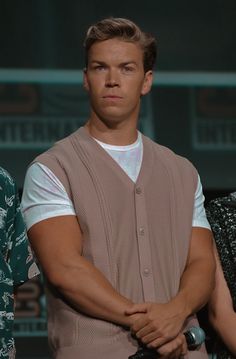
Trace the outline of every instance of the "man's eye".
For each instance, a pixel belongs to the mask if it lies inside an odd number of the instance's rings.
[[[98,65],[94,67],[95,70],[100,71],[104,70],[105,68],[106,67],[102,65]]]
[[[134,71],[134,68],[130,66],[126,66],[122,69],[126,72],[130,72]]]

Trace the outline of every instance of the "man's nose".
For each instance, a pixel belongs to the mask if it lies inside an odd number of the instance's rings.
[[[106,87],[114,87],[119,86],[119,77],[115,70],[110,70],[107,74],[106,81],[105,83]]]

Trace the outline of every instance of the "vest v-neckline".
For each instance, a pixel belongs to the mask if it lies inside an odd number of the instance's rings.
[[[110,165],[112,169],[122,181],[127,185],[132,188],[136,187],[145,182],[145,181],[150,175],[150,171],[152,167],[152,159],[153,161],[152,151],[148,151],[147,155],[148,145],[149,139],[142,134],[143,149],[143,153],[141,165],[139,173],[136,182],[133,181],[119,164],[106,151],[102,146],[98,144],[96,140],[90,135],[88,131],[85,127],[81,127],[75,132],[76,138],[78,133],[80,135],[87,141],[83,144],[86,148],[86,143],[89,143],[94,149],[98,155],[102,158]],[[88,155],[90,153],[86,151]],[[78,139],[75,140],[78,141]],[[96,162],[95,165],[96,167]]]

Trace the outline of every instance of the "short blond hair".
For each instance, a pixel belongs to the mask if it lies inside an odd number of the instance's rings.
[[[102,20],[93,25],[89,27],[85,39],[84,44],[86,60],[86,67],[88,60],[88,54],[91,47],[94,43],[99,41],[103,41],[114,38],[118,38],[124,41],[135,43],[139,44],[143,52],[143,61],[144,71],[146,72],[153,69],[155,63],[156,57],[156,39],[150,34],[142,31],[135,23],[128,19],[122,18],[117,18],[111,17]]]

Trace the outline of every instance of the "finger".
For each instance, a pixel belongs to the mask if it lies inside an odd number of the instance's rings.
[[[143,333],[143,335],[138,332],[136,335],[137,338],[141,341],[142,341],[143,344],[148,345],[153,342],[153,341],[159,339],[159,341],[161,337],[162,336],[157,333],[157,332],[153,331],[155,332],[151,332],[144,335]]]
[[[178,358],[183,354],[185,354],[184,349],[184,340],[181,334],[179,336],[163,345],[157,348],[157,351],[161,357],[166,358]]]
[[[169,342],[170,339],[168,338],[160,337],[156,337],[155,339],[146,344],[148,348],[157,349],[162,348],[165,344]]]
[[[145,303],[141,303],[139,304],[135,304],[129,308],[125,310],[125,314],[130,315],[137,313],[146,313],[147,311],[147,304]]]
[[[139,331],[146,327],[149,323],[148,319],[146,317],[142,317],[142,318],[136,320],[131,327],[131,331],[135,334]]]
[[[183,339],[182,350],[181,356],[185,357],[183,356],[187,355],[188,350],[186,338],[183,333],[182,335]]]
[[[159,349],[157,350],[158,356],[158,358],[167,359],[165,358],[172,359],[179,359],[181,356],[181,350],[177,349],[172,349],[166,348],[161,351]]]
[[[153,325],[152,323],[148,323],[142,328],[136,332],[136,336],[145,344],[147,344],[157,339],[159,339],[160,341],[161,337],[164,341],[165,343],[165,339],[163,338],[166,338],[166,341],[172,339],[172,338],[167,337],[163,334],[164,333],[154,326]]]
[[[141,331],[137,332],[137,334],[140,340],[149,347],[152,348],[157,348],[175,339],[175,337],[167,333],[166,333],[159,329],[157,329],[150,325],[148,327],[148,325]],[[183,340],[182,338],[181,343]]]
[[[183,359],[185,355],[182,353],[182,349],[183,348],[179,347],[175,349],[175,351],[174,349],[170,355],[170,359],[177,359],[181,358]]]

